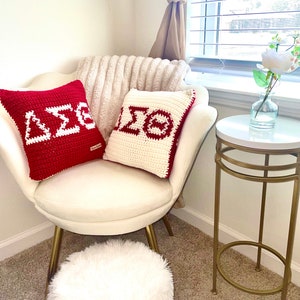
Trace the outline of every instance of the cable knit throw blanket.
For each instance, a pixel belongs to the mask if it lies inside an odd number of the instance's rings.
[[[151,91],[172,91],[179,90],[187,73],[190,69],[188,65],[183,60],[179,60],[170,61],[166,59],[130,56],[93,56],[83,58],[79,63],[76,73],[76,77],[81,80],[85,88],[87,97],[93,117],[106,142],[114,127],[121,109],[124,98],[128,91],[133,88],[140,90]]]

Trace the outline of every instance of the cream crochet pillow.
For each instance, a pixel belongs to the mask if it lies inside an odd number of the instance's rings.
[[[195,100],[195,90],[188,90],[172,92],[164,91],[156,91],[152,92],[133,89],[126,94],[124,101],[119,117],[112,133],[109,138],[103,159],[146,170],[162,178],[168,178],[171,172],[174,158],[176,151],[178,138],[187,115]]]

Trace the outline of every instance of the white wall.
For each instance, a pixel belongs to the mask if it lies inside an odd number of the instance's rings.
[[[154,41],[166,8],[168,4],[167,0],[110,0],[110,4],[113,10],[114,15],[113,24],[113,32],[115,49],[115,54],[121,55],[122,54],[142,56],[147,56],[149,53]]]
[[[112,25],[112,34],[114,42],[114,54],[119,55],[129,55],[134,54],[135,34],[135,13],[133,8],[136,1],[134,0],[109,0],[110,6],[113,12]]]
[[[61,1],[57,0],[12,0],[1,2],[0,19],[0,35],[1,39],[0,56],[0,83],[1,87],[7,87],[24,85],[36,74],[49,71],[57,71],[68,72],[74,69],[78,58],[84,55],[112,53],[113,49],[113,43],[111,31],[112,12],[110,8],[107,0],[65,0]]]
[[[135,51],[136,55],[148,56],[148,55],[155,40],[162,19],[166,8],[168,4],[167,0],[154,0],[150,1],[144,0],[135,0],[135,38],[136,36],[135,45]]]

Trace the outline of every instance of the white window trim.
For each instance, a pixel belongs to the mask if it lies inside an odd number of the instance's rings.
[[[242,109],[246,112],[250,111],[251,106],[258,98],[259,93],[262,91],[255,83],[251,73],[247,74],[250,76],[238,75],[234,75],[210,73],[190,72],[186,79],[187,84],[199,84],[204,86],[208,89],[210,97],[210,105],[217,105]],[[279,115],[293,118],[300,119],[300,82],[282,81],[276,89],[275,95],[272,99],[279,105]]]

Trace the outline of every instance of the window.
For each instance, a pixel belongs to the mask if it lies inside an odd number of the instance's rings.
[[[283,42],[280,48],[288,47],[288,43],[293,41],[290,35],[300,31],[300,0],[197,0],[188,0],[187,11],[187,55],[191,62],[192,69],[213,70],[219,67],[224,68],[241,70],[252,69],[255,64],[261,61],[261,53],[264,51],[272,37],[277,33],[284,38],[289,37],[290,39]],[[299,69],[296,73],[300,74]]]

